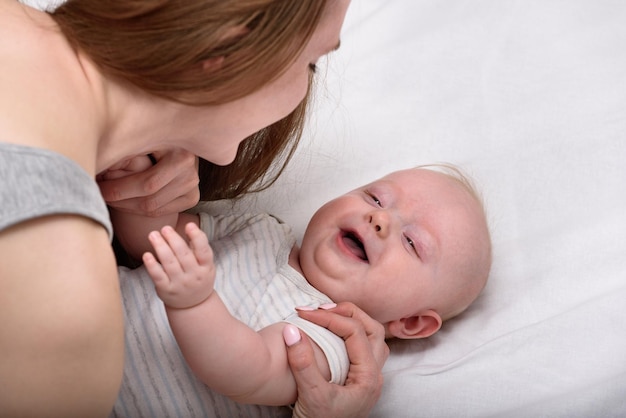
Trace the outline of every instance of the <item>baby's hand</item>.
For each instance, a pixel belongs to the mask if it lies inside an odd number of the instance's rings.
[[[154,231],[149,234],[149,239],[160,262],[160,264],[152,253],[147,252],[142,256],[145,266],[155,285],[158,296],[168,307],[180,309],[193,307],[203,302],[212,294],[216,272],[213,260],[213,253],[205,233],[194,223],[190,223],[185,226],[185,231],[189,239],[190,245],[170,226],[163,227],[161,232]]]

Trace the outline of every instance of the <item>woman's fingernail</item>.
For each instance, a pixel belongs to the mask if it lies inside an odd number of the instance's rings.
[[[292,346],[297,343],[301,340],[301,336],[298,328],[291,324],[287,324],[283,330],[283,338],[287,346],[291,347]]]
[[[314,311],[315,309],[315,308],[308,306],[299,306],[294,308],[297,310],[300,311]]]
[[[319,306],[320,309],[328,310],[337,307],[337,304],[335,303],[327,303]]]

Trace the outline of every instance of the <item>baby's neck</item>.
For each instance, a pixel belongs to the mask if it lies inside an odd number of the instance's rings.
[[[289,265],[306,278],[303,273],[299,260],[300,249],[298,245],[296,243],[292,248],[290,252],[288,263]]]

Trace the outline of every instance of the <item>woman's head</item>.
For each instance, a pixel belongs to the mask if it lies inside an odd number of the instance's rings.
[[[53,16],[71,43],[88,56],[109,77],[127,82],[153,95],[186,104],[218,106],[223,125],[218,134],[209,127],[199,111],[195,121],[206,127],[200,137],[193,137],[188,144],[179,145],[213,162],[201,162],[201,173],[211,177],[200,184],[206,198],[233,197],[245,192],[259,179],[265,177],[266,184],[271,183],[289,160],[301,134],[306,108],[305,96],[310,89],[311,67],[323,55],[336,48],[339,41],[339,32],[350,0],[189,0],[182,2],[166,0],[113,0],[105,2],[98,0],[68,0],[53,12]],[[280,154],[285,157],[274,176],[264,176]],[[218,167],[231,161],[238,148],[237,156],[232,167]]]

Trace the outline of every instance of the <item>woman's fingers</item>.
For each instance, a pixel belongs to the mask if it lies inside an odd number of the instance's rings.
[[[385,341],[385,328],[377,321],[368,316],[365,312],[352,303],[346,302],[342,302],[333,308],[298,312],[301,317],[328,329],[345,340],[348,350],[350,351],[349,343],[353,345],[354,358],[350,356],[351,362],[358,361],[371,361],[370,353],[381,370],[389,355],[389,349]],[[363,344],[362,339],[366,338],[369,344]]]
[[[195,205],[199,199],[197,159],[193,154],[183,150],[177,149],[153,154],[156,160],[156,164],[142,171],[124,177],[99,181],[100,191],[109,205],[120,211],[138,214],[146,216],[160,216],[164,214],[181,212]]]
[[[287,324],[283,330],[283,338],[286,345],[288,361],[298,388],[298,399],[294,410],[293,417],[302,418],[308,417],[312,418],[320,416],[331,418],[339,415],[333,410],[334,404],[337,400],[341,403],[343,398],[335,395],[336,391],[344,387],[332,384],[325,380],[318,368],[311,343],[306,334],[301,334],[299,329],[291,324]]]

